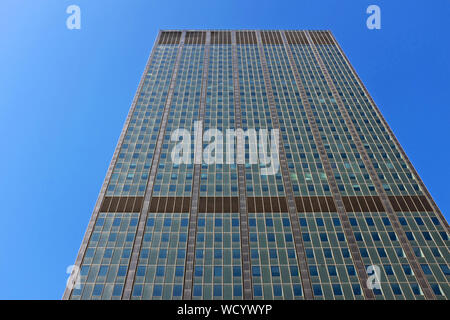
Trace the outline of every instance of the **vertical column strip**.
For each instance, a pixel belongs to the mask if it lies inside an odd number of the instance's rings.
[[[251,261],[250,257],[249,234],[247,200],[246,190],[245,171],[244,164],[238,162],[237,164],[239,193],[239,204],[241,247],[241,254],[243,282],[243,296],[245,300],[253,299],[252,281],[251,274]],[[232,36],[232,56],[233,78],[234,97],[235,115],[235,129],[242,129],[242,123],[240,101],[240,90],[239,75],[237,51],[236,35],[236,31],[232,31],[231,38]]]
[[[310,276],[307,264],[306,255],[303,242],[294,196],[290,179],[288,166],[283,143],[279,142],[279,155],[280,165],[284,186],[289,214],[293,235],[302,284],[305,299],[313,299],[313,294]],[[256,33],[257,41],[266,90],[269,104],[272,122],[275,129],[279,129],[279,121],[271,83],[260,32],[261,31],[255,31]]]
[[[161,150],[164,139],[165,130],[168,118],[174,90],[176,84],[176,80],[182,53],[186,31],[183,31],[180,41],[172,75],[169,89],[165,105],[162,119],[151,167],[150,174],[145,192],[143,204],[139,218],[138,227],[133,245],[131,257],[125,282],[125,286],[122,298],[125,300],[130,299],[132,290],[139,257],[142,244],[149,207],[153,189],[154,182],[157,171]]]
[[[368,288],[366,284],[368,276],[361,256],[357,244],[342,198],[337,185],[330,162],[328,160],[327,154],[312,110],[304,87],[301,82],[298,70],[295,63],[291,50],[286,38],[284,31],[283,30],[282,35],[284,45],[294,77],[300,92],[300,94],[313,135],[327,178],[336,208],[338,214],[346,237],[348,246],[353,260],[362,289],[366,299],[374,299],[374,292]]]
[[[210,46],[211,32],[207,30],[204,54],[202,76],[202,81],[200,105],[198,120],[201,124],[196,132],[197,136],[195,136],[194,165],[193,183],[191,201],[191,205],[189,219],[187,246],[187,250],[185,264],[185,268],[183,290],[183,299],[192,299],[193,279],[193,274],[195,259],[195,248],[196,240],[199,203],[199,196],[200,178],[202,161],[203,129],[202,125],[204,120],[207,88],[208,74],[210,51]]]
[[[370,176],[372,180],[394,230],[398,237],[401,245],[412,268],[425,297],[428,299],[435,299],[435,296],[415,257],[415,256],[404,231],[401,227],[397,216],[378,176],[372,163],[369,158],[367,153],[357,133],[354,125],[339,95],[327,69],[319,54],[319,53],[311,38],[309,32],[305,32],[311,48],[323,74],[342,115],[353,139]]]
[[[155,54],[156,48],[161,35],[161,31],[159,31],[148,59],[135,94],[121,133],[111,160],[97,200],[94,209],[84,236],[74,265],[80,269],[90,239],[99,213],[101,205],[105,197],[107,188],[113,171],[116,164],[121,147],[129,126],[132,117],[147,74],[151,63]],[[66,300],[70,299],[72,289],[67,288],[66,286],[62,299]],[[75,268],[71,272],[76,272]]]
[[[370,102],[378,116],[381,121],[400,152],[403,158],[406,162],[409,168],[415,176],[429,203],[434,210],[438,215],[440,219],[442,224],[447,230],[447,232],[450,232],[450,228],[448,223],[426,187],[424,183],[417,172],[415,168],[412,164],[392,130],[385,119],[380,110],[372,98],[364,84],[361,80],[356,71],[351,64],[349,60],[336,40],[333,34],[329,32],[330,35],[333,40],[334,44],[341,54],[347,65],[355,77],[358,83],[365,93]]]

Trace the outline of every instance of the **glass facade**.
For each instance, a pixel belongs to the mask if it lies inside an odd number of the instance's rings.
[[[449,227],[409,160],[330,31],[160,31],[147,65],[77,259],[80,286],[66,288],[63,299],[446,299],[450,298]],[[245,139],[245,164],[227,163],[225,153],[231,141],[226,138],[226,129],[248,130],[279,129],[279,159],[287,160],[275,174],[261,174],[262,159],[253,164],[250,159],[258,156],[250,138]],[[204,133],[213,128],[224,134],[215,146],[224,148],[223,161],[194,163],[195,121],[201,121]],[[176,164],[171,154],[180,141],[171,137],[178,128],[190,133],[188,162]],[[375,267],[379,286],[368,286],[372,277],[371,267]],[[211,141],[204,139],[200,147],[206,151]]]

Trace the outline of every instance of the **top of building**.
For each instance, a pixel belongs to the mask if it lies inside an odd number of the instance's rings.
[[[261,40],[262,44],[273,45],[279,45],[283,44],[283,38],[282,33],[284,33],[289,44],[309,44],[306,34],[309,34],[314,44],[335,44],[334,38],[330,30],[219,30],[215,29],[209,30],[185,30],[160,30],[157,43],[163,45],[179,44],[181,40],[183,32],[185,32],[184,44],[195,44],[199,45],[206,44],[207,33],[210,32],[210,44],[232,44],[233,32],[236,34],[236,44],[257,44],[257,32],[261,33]]]

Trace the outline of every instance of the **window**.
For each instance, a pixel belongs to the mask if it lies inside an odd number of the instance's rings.
[[[146,267],[144,266],[138,266],[136,275],[139,276],[145,276]]]
[[[354,296],[355,295],[361,295],[361,288],[359,284],[352,284],[352,288]]]
[[[397,241],[397,237],[395,233],[396,232],[388,232],[389,237],[391,241]]]
[[[386,248],[377,248],[377,251],[380,257],[382,258],[387,257],[387,255],[385,249]]]
[[[333,218],[333,225],[336,226],[341,226],[341,224],[339,218]]]
[[[306,249],[305,252],[306,250],[306,254],[307,258],[314,258],[314,253],[313,249]],[[288,253],[289,255],[289,250]],[[292,258],[294,258],[293,256]]]
[[[299,276],[298,267],[296,266],[291,266],[289,267],[292,278],[293,277]]]
[[[273,285],[273,292],[275,297],[279,297],[282,296],[282,289],[281,285]]]
[[[127,266],[120,265],[118,271],[117,276],[122,277],[120,276],[125,276],[127,271]]]
[[[391,284],[391,288],[394,294],[397,295],[401,295],[402,293],[401,289],[400,288],[399,284],[393,283]]]
[[[339,296],[343,295],[342,294],[341,284],[340,286],[340,284],[333,284],[332,286],[334,295]]]
[[[214,276],[217,277],[221,277],[222,275],[222,266],[214,266]]]
[[[178,277],[182,277],[184,273],[184,267],[182,266],[176,266],[175,269],[175,276]]]
[[[391,265],[384,265],[384,270],[385,268],[386,275],[394,275],[393,269]]]
[[[434,225],[440,225],[439,219],[436,217],[432,217],[431,219]]]
[[[383,217],[382,220],[384,225],[386,226],[390,226],[391,224],[389,218],[385,217]]]
[[[361,257],[366,258],[368,257],[368,252],[366,248],[360,248],[360,251]]]
[[[403,249],[399,247],[395,248],[396,253],[398,257],[404,257],[405,255]]]
[[[431,249],[431,250],[433,254],[434,257],[441,257],[441,254],[438,248],[434,247],[432,248]]]
[[[222,257],[222,250],[220,249],[214,249],[214,258],[219,259],[223,258]]]
[[[143,286],[141,285],[136,285],[138,284],[134,285],[133,294],[133,296],[137,297],[141,296],[142,292],[142,290]]]
[[[222,286],[220,285],[214,285],[213,290],[213,294],[215,297],[220,296],[222,296]]]
[[[102,265],[101,267],[100,265],[98,276],[106,276],[106,275],[108,271],[108,266],[106,265]]]
[[[416,295],[421,295],[423,294],[421,289],[419,285],[416,283],[412,283],[411,285],[411,289],[415,296]]]
[[[306,218],[301,218],[299,219],[300,223],[300,226],[305,227],[307,226],[307,222]]]
[[[240,285],[234,285],[233,288],[233,292],[234,296],[238,297],[242,296],[242,286]]]
[[[352,265],[347,265],[346,267],[348,275],[351,276],[356,276],[356,271],[354,266]]]
[[[413,272],[411,267],[409,267],[411,266],[407,264],[403,264],[402,267],[404,271],[405,275],[413,275]]]
[[[442,271],[445,274],[443,275],[449,276],[450,274],[450,269],[448,265],[444,264],[440,264],[440,267]]]
[[[298,284],[294,284],[293,287],[294,296],[301,296],[302,294],[301,286]]]
[[[233,276],[236,277],[240,277],[241,275],[241,267],[239,266],[233,266]]]
[[[96,284],[94,287],[93,291],[92,296],[101,296],[101,294],[103,290],[103,285],[101,284]]]
[[[382,295],[382,290],[380,289],[374,288],[372,289],[375,295]]]
[[[174,285],[173,290],[173,296],[176,297],[180,297],[182,293],[182,286],[180,285]]]
[[[413,250],[416,257],[423,257],[423,254],[421,249],[417,247],[414,247]]]
[[[164,276],[165,271],[165,267],[163,266],[157,266],[156,271],[156,276]]]
[[[193,295],[197,297],[200,297],[202,294],[202,286],[200,285],[194,285]]]
[[[121,284],[116,284],[114,287],[112,295],[115,296],[120,296],[122,295],[123,285]]]
[[[430,284],[433,291],[435,295],[442,295],[442,292],[440,286],[437,284]]]
[[[199,259],[203,259],[204,255],[204,253],[202,249],[196,249],[196,258]]]
[[[262,286],[260,285],[254,285],[254,296],[260,297],[261,295],[262,297]]]
[[[429,232],[424,232],[426,231],[422,232],[423,236],[425,240],[430,241],[432,240],[432,238]]]
[[[162,285],[154,285],[153,292],[153,296],[157,296],[158,297],[162,295]]]
[[[271,273],[273,277],[277,277],[281,275],[280,274],[279,267],[277,266],[271,266]]]
[[[203,267],[201,266],[196,266],[194,270],[194,276],[199,277],[201,277],[203,274]]]
[[[431,275],[432,273],[430,268],[429,265],[425,264],[421,264],[421,267],[425,275]]]
[[[413,241],[415,240],[414,236],[412,232],[405,232],[406,235],[408,240]]]
[[[350,257],[350,253],[348,249],[346,248],[342,248],[341,251],[342,255],[344,258],[348,258]]]
[[[320,285],[318,284],[314,284],[313,287],[313,291],[315,296],[322,296],[322,290]]]
[[[334,266],[328,266],[328,272],[330,276],[337,276],[337,274],[336,267]]]

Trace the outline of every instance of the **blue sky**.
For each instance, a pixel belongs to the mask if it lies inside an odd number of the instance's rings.
[[[445,181],[450,181],[450,170],[442,168],[450,157],[449,143],[450,109],[448,94],[450,87],[450,44],[448,40],[450,8],[449,0],[419,1],[320,1],[250,0],[162,1],[127,0],[115,1],[91,0],[1,0],[0,5],[0,157],[0,197],[2,204],[0,230],[0,299],[60,299],[65,286],[67,266],[73,264],[110,160],[158,29],[192,28],[257,29],[331,29],[370,92],[439,206],[448,220],[450,205],[449,188]],[[66,25],[66,9],[71,3],[81,7],[81,30],[67,30]],[[367,30],[366,25],[366,9],[371,3],[381,7],[381,30]]]

